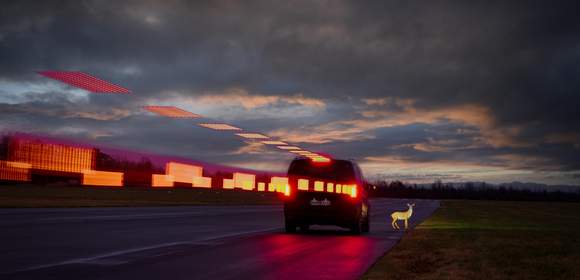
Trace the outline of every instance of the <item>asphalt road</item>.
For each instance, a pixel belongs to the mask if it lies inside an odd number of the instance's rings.
[[[283,234],[283,215],[281,206],[199,206],[175,207],[107,208],[25,209],[0,209],[0,279],[357,279],[381,256],[401,238],[403,231],[392,230],[388,218],[393,210],[405,210],[408,200],[376,199],[371,202],[372,208],[371,234],[352,236],[348,231],[333,227],[313,227],[311,232],[304,234]],[[439,201],[413,200],[416,204],[411,222],[412,227],[425,219],[439,206]]]

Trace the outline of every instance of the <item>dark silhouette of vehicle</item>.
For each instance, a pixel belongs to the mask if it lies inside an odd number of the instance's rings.
[[[333,159],[327,162],[316,162],[306,158],[296,158],[291,163],[288,170],[289,186],[290,191],[284,198],[284,205],[285,227],[286,232],[295,232],[297,227],[302,231],[308,231],[310,225],[334,225],[350,229],[352,233],[357,234],[370,231],[370,206],[366,186],[366,182],[358,165],[354,161]]]

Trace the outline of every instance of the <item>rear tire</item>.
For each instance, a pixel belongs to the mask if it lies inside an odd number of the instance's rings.
[[[361,231],[364,233],[369,233],[370,231],[370,219],[371,218],[367,217],[362,225]]]
[[[295,233],[296,231],[296,225],[292,222],[287,219],[285,219],[285,232],[288,233]]]
[[[354,221],[350,228],[352,234],[359,235],[362,231],[362,220],[359,216],[355,222]]]

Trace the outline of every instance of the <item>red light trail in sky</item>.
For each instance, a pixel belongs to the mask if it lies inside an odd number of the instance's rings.
[[[112,83],[95,77],[86,73],[78,71],[40,71],[39,74],[44,76],[93,93],[130,93],[130,90]],[[319,162],[325,162],[330,161],[328,157],[308,151],[296,146],[291,146],[285,142],[271,139],[266,135],[258,133],[239,132],[243,129],[224,123],[200,123],[199,126],[210,129],[224,131],[238,131],[237,135],[246,139],[260,141],[260,143],[268,145],[276,145],[279,149],[288,151],[309,158],[314,161]],[[203,116],[172,106],[144,106],[143,108],[148,111],[165,117],[181,119],[196,119]],[[295,153],[298,151],[303,153]]]
[[[93,93],[106,93],[125,94],[129,94],[131,90],[117,85],[100,79],[86,73],[78,71],[40,71],[39,74],[52,79],[60,81],[69,85],[75,87],[86,90]]]

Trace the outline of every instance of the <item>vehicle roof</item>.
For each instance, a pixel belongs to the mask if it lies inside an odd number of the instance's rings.
[[[355,164],[357,163],[353,160],[347,159],[337,159],[333,158],[332,157],[331,162],[347,162]],[[309,158],[305,157],[297,157],[293,159],[292,162],[299,161],[312,161]]]
[[[342,181],[345,180],[362,180],[362,174],[356,162],[351,160],[333,159],[328,163],[316,163],[307,158],[297,158],[293,160],[288,169],[288,176],[302,176],[325,179]]]

